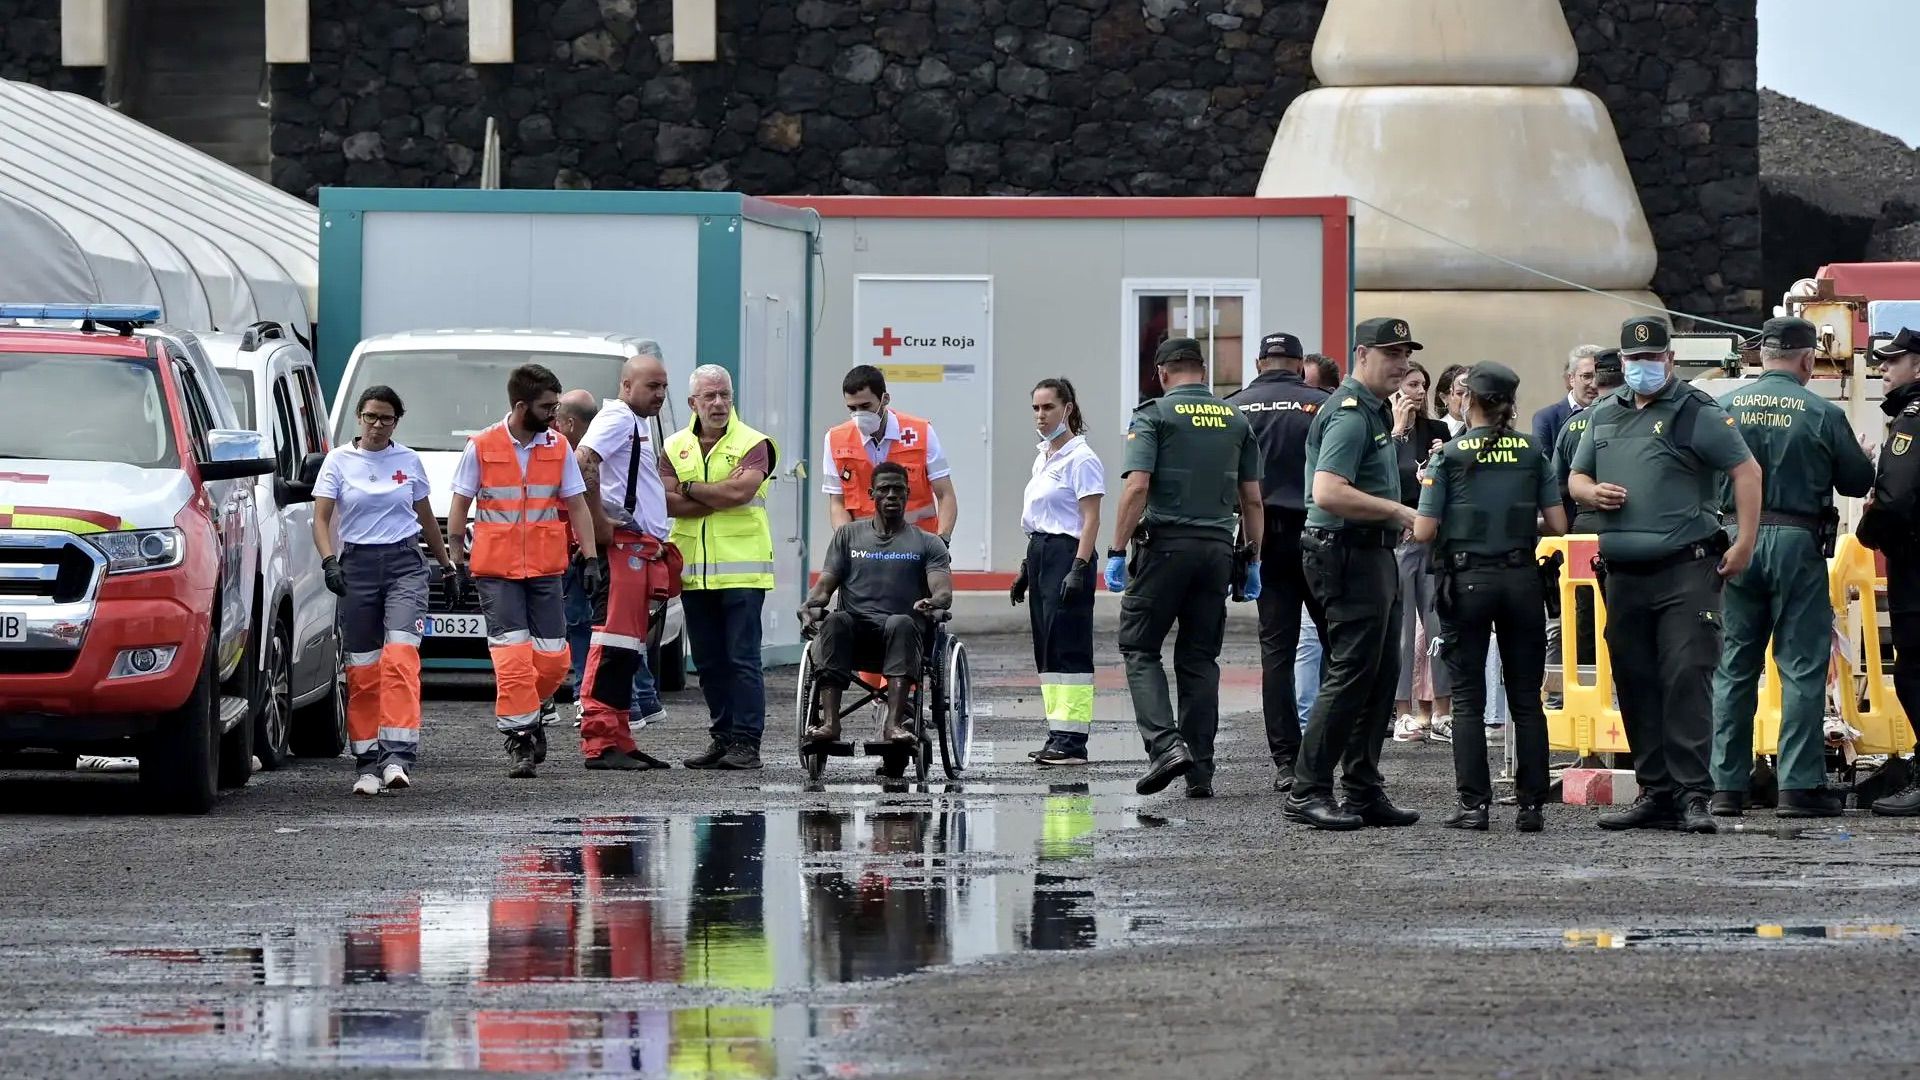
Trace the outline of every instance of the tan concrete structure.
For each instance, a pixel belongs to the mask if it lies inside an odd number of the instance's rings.
[[[1616,341],[1619,321],[1641,311],[1617,299],[1580,292],[1510,262],[1647,303],[1658,254],[1607,110],[1594,95],[1568,87],[1578,58],[1557,0],[1330,0],[1313,49],[1316,75],[1328,85],[1297,97],[1280,123],[1257,194],[1264,196],[1349,195],[1364,202],[1356,208],[1356,318],[1386,313],[1408,319],[1427,348],[1420,358],[1433,372],[1449,363],[1499,359],[1522,373],[1525,411],[1559,398],[1566,353],[1576,343]]]
[[[110,42],[108,0],[62,0],[60,25],[61,43],[61,63],[71,67],[103,67],[107,64]]]
[[[469,58],[471,63],[510,63],[514,60],[512,0],[469,0],[468,14]]]
[[[266,59],[269,63],[310,63],[310,14],[308,0],[268,0],[265,11]]]

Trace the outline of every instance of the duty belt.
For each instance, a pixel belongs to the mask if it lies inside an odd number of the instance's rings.
[[[1334,530],[1317,527],[1307,527],[1304,532],[1326,543],[1339,544],[1355,548],[1395,548],[1399,537],[1396,533],[1374,528],[1353,528]]]
[[[1637,574],[1650,574],[1710,557],[1716,557],[1726,550],[1723,545],[1718,546],[1710,541],[1702,541],[1688,545],[1673,553],[1656,559],[1627,562],[1603,559],[1597,556],[1593,559],[1594,569],[1598,572]]]
[[[1532,553],[1525,549],[1513,549],[1499,554],[1491,554],[1468,552],[1452,552],[1446,558],[1446,564],[1449,569],[1456,571],[1496,568],[1520,568],[1534,565]]]
[[[1759,524],[1763,526],[1771,525],[1796,527],[1818,533],[1821,527],[1821,521],[1817,516],[1775,511],[1762,511]]]

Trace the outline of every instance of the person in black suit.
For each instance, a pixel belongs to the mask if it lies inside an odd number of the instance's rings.
[[[1599,345],[1579,345],[1569,354],[1565,376],[1568,393],[1566,397],[1536,412],[1532,419],[1533,445],[1551,448],[1557,446],[1560,432],[1571,417],[1591,404],[1597,395],[1594,372],[1594,359],[1602,350]]]

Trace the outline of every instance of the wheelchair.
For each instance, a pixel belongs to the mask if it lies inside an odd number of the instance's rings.
[[[957,779],[969,765],[973,741],[973,720],[970,672],[966,645],[945,630],[950,613],[942,610],[932,618],[932,632],[927,634],[921,673],[911,689],[904,720],[916,737],[914,743],[862,742],[865,755],[881,759],[880,775],[889,779],[902,779],[911,764],[915,782],[925,783],[929,775],[933,748],[937,742],[942,768],[948,779]],[[811,783],[821,781],[828,757],[854,757],[852,742],[809,743],[805,733],[818,709],[821,689],[815,676],[811,639],[803,651],[796,694],[795,731],[800,760]],[[838,719],[844,721],[862,710],[885,709],[885,687],[856,672],[843,695]]]

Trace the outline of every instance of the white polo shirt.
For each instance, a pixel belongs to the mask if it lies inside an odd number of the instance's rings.
[[[887,444],[900,440],[901,430],[897,417],[892,409],[887,409],[887,425],[878,437],[865,440],[865,448],[871,465],[876,465],[888,459],[892,448]],[[929,422],[927,429],[927,477],[929,482],[950,476],[951,468],[945,457],[937,432]],[[837,469],[833,468],[832,436],[830,428],[823,442],[822,462],[828,467],[823,468],[822,492],[828,494],[844,494],[842,482]]]
[[[430,495],[430,487],[421,459],[415,451],[396,442],[375,453],[350,444],[333,447],[326,456],[314,488],[315,497],[335,500],[334,526],[339,543],[355,545],[383,545],[409,541],[422,532],[414,504]]]
[[[653,443],[650,421],[635,415],[625,402],[616,398],[605,401],[578,445],[594,451],[601,459],[599,496],[606,515],[617,526],[635,527],[658,539],[666,540],[669,530],[664,486],[658,470],[658,449]],[[627,494],[627,477],[634,452],[640,455],[635,473],[637,490],[633,514],[629,517],[624,507]]]
[[[1039,444],[1030,479],[1025,489],[1022,529],[1029,534],[1057,534],[1081,538],[1079,500],[1088,496],[1104,495],[1104,464],[1082,436],[1074,436],[1055,451],[1046,441]]]
[[[480,467],[473,440],[469,439],[457,463],[451,486],[453,493],[471,498],[480,490]],[[523,478],[528,467],[534,445],[549,446],[559,442],[565,448],[565,440],[553,429],[533,435],[525,444],[513,438],[510,425],[508,431]],[[560,496],[563,500],[586,492],[586,486],[573,453],[566,453],[564,457]],[[510,416],[502,419],[503,424],[510,420]]]

